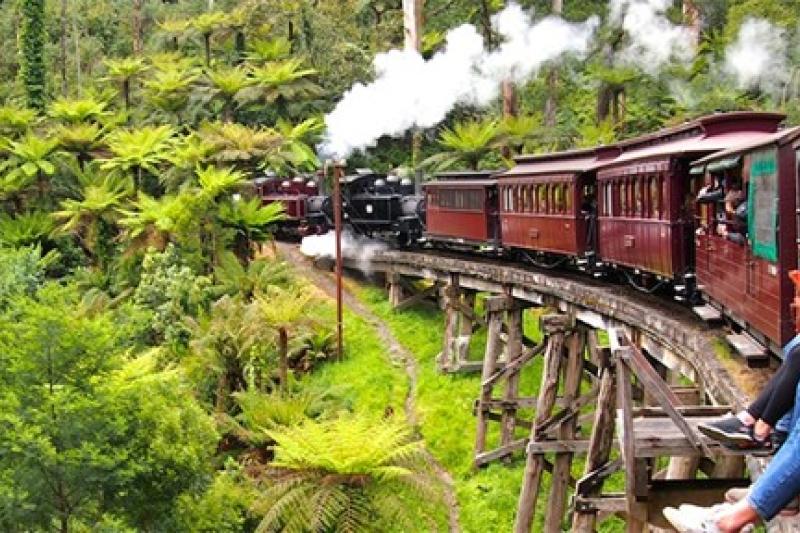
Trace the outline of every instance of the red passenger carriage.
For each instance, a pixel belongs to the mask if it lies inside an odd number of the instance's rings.
[[[650,284],[654,279],[677,282],[678,292],[693,293],[693,233],[694,229],[693,202],[699,184],[693,184],[689,172],[689,163],[703,156],[775,132],[783,116],[778,114],[742,112],[714,115],[616,145],[622,152],[613,161],[597,164],[597,179],[599,210],[597,255],[599,261],[620,269],[634,281],[634,276],[639,275],[636,281]]]
[[[283,179],[272,176],[254,179],[254,186],[264,205],[277,202],[282,204],[284,208],[286,219],[280,226],[280,232],[286,236],[299,237],[312,234],[323,233],[328,229],[323,210],[323,204],[325,197],[319,195],[318,184],[312,179],[299,176],[292,179]]]
[[[554,266],[569,258],[584,258],[593,254],[595,211],[594,173],[586,171],[597,163],[599,151],[592,149],[549,154],[517,157],[515,167],[499,176],[500,216],[504,248],[516,251],[522,258],[542,266]]]
[[[497,249],[500,245],[500,230],[497,217],[498,205],[497,182],[491,171],[479,172],[465,172],[438,173],[436,180],[424,184],[426,203],[426,239],[433,242],[444,242],[467,248],[487,247]]]
[[[791,305],[795,290],[787,274],[798,267],[797,237],[798,233],[797,168],[797,151],[800,146],[800,128],[791,128],[709,156],[696,162],[692,170],[705,177],[706,191],[718,191],[716,201],[702,202],[703,197],[698,198],[699,223],[695,241],[697,281],[706,299],[775,353],[781,353],[780,348],[793,337],[798,316]]]

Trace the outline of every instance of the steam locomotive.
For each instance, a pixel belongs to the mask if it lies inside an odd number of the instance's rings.
[[[782,346],[793,336],[800,319],[795,313],[794,288],[788,272],[798,268],[800,215],[797,184],[800,143],[800,128],[780,128],[784,115],[758,112],[717,113],[633,139],[595,148],[517,157],[513,169],[495,172],[462,172],[441,174],[425,184],[422,196],[416,193],[412,183],[372,172],[358,173],[341,180],[345,221],[357,233],[391,239],[396,245],[453,249],[529,263],[541,268],[570,268],[604,280],[619,277],[642,291],[670,293],[674,298],[692,303],[698,313],[706,319],[725,318],[745,337],[749,347],[780,354]],[[306,198],[306,221],[298,226],[321,231],[331,225],[331,202],[310,193]]]

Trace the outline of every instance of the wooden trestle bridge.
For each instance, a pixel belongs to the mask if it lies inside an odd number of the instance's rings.
[[[747,399],[715,356],[714,343],[720,332],[709,328],[686,310],[661,299],[602,283],[577,274],[543,272],[454,254],[390,251],[378,253],[370,265],[374,271],[384,273],[394,308],[401,309],[438,294],[446,314],[443,349],[436,362],[441,372],[481,372],[482,382],[475,401],[476,429],[474,463],[476,467],[525,453],[526,463],[514,529],[518,533],[531,531],[538,499],[546,498],[544,531],[594,531],[598,521],[611,514],[624,517],[629,532],[667,527],[660,512],[666,505],[719,503],[728,487],[748,485],[744,457],[729,453],[696,432],[697,423],[743,405]],[[541,383],[536,398],[520,395],[521,372],[537,358],[543,358]],[[542,308],[540,343],[526,337],[523,330],[523,310],[533,307]],[[487,330],[483,361],[468,360],[468,351],[476,331]],[[607,492],[604,481],[619,471],[624,478],[624,492]],[[577,479],[572,476],[574,459],[584,457],[583,475]],[[748,472],[757,473],[761,464],[750,458]],[[550,478],[549,494],[543,494],[545,476]]]

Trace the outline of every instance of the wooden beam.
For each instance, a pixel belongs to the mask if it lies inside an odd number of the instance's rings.
[[[528,441],[527,437],[513,441],[496,449],[476,455],[474,462],[476,466],[480,467],[490,462],[507,457],[517,451],[524,450]]]
[[[536,412],[530,440],[535,440],[536,432],[536,427],[548,418],[555,404],[558,387],[564,339],[563,328],[564,317],[557,319],[552,316],[542,317],[543,330],[549,335],[548,339]],[[523,475],[523,484],[519,498],[517,514],[514,527],[515,533],[530,533],[540,488],[542,474],[544,467],[544,458],[540,455],[527,455],[525,471]],[[562,328],[553,327],[560,323]]]

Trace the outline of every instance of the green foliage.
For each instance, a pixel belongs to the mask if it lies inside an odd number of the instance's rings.
[[[142,263],[141,279],[133,294],[133,301],[138,305],[151,311],[153,315],[151,326],[151,343],[165,342],[174,347],[179,348],[189,343],[190,331],[185,321],[187,317],[198,316],[208,303],[210,280],[206,277],[197,275],[187,266],[183,264],[179,251],[174,245],[168,245],[164,252],[153,252],[146,254]]]
[[[257,531],[357,531],[371,529],[417,529],[427,520],[430,507],[415,508],[405,505],[403,497],[413,491],[427,496],[434,501],[439,497],[438,485],[430,472],[422,442],[413,440],[410,428],[402,423],[378,421],[356,416],[344,416],[330,421],[306,422],[297,426],[267,431],[268,436],[276,442],[273,466],[279,469],[279,473],[256,503],[256,509],[266,513]]]
[[[79,123],[89,121],[98,121],[108,115],[107,107],[107,103],[101,100],[90,98],[73,99],[59,98],[50,104],[48,110],[48,115],[53,118],[59,121],[70,124]]]
[[[102,169],[113,170],[119,169],[125,171],[141,169],[154,174],[158,172],[157,166],[167,158],[175,131],[172,127],[165,125],[160,126],[149,126],[133,129],[119,129],[110,133],[106,139],[107,147],[114,156],[103,161]]]
[[[16,247],[40,244],[47,240],[55,227],[55,223],[49,214],[44,211],[30,211],[11,216],[0,213],[0,245],[12,247]]]
[[[214,269],[215,290],[222,294],[227,294],[231,296],[240,295],[246,300],[251,300],[255,293],[264,292],[268,286],[275,285],[283,287],[290,287],[296,283],[294,274],[290,266],[286,263],[281,261],[260,259],[251,262],[245,267],[233,253],[227,252],[220,255],[219,260]]]
[[[292,47],[291,42],[284,38],[278,36],[278,38],[266,40],[260,39],[252,40],[249,45],[249,50],[247,56],[248,61],[253,64],[260,65],[270,62],[284,59],[290,56]]]
[[[425,167],[432,167],[438,170],[446,170],[461,166],[476,171],[479,167],[482,159],[492,151],[500,137],[502,131],[498,122],[491,120],[484,121],[470,121],[456,123],[452,129],[446,128],[440,132],[438,142],[445,150],[428,158],[420,164]]]
[[[31,125],[36,121],[36,111],[31,109],[23,108],[11,105],[0,106],[0,135],[15,136],[26,132]]]
[[[11,311],[1,314],[0,347],[5,355],[0,362],[0,379],[3,385],[0,397],[0,450],[0,470],[4,479],[11,479],[11,490],[0,494],[0,520],[4,528],[46,529],[59,522],[62,528],[93,524],[106,514],[117,517],[123,523],[146,529],[169,518],[175,501],[183,493],[203,490],[216,437],[211,421],[187,393],[178,372],[158,369],[151,355],[127,360],[116,348],[119,339],[116,326],[108,314],[80,314],[75,288],[49,284]]]
[[[233,248],[239,259],[245,263],[252,259],[254,253],[253,244],[264,242],[272,238],[272,228],[278,222],[285,218],[283,204],[275,203],[263,205],[259,197],[247,200],[233,201],[220,205],[219,218],[223,226],[233,230]]]
[[[21,296],[31,296],[41,284],[44,278],[44,263],[41,253],[41,249],[36,247],[21,247],[16,249],[0,248],[0,311],[5,311],[10,303]]]

